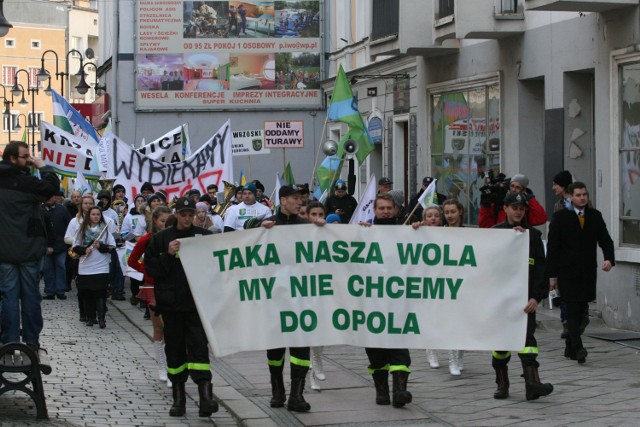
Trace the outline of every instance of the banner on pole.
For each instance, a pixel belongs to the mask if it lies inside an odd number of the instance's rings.
[[[204,327],[215,356],[223,356],[237,352],[283,347],[297,347],[346,344],[366,347],[489,350],[520,350],[524,345],[527,317],[523,310],[528,300],[528,232],[520,233],[512,230],[466,229],[423,227],[417,230],[404,226],[336,226],[296,225],[287,227],[285,232],[279,227],[181,240],[180,256]]]
[[[171,200],[175,196],[180,196],[195,188],[202,193],[206,193],[206,187],[212,183],[222,187],[222,180],[233,181],[232,147],[230,123],[228,120],[212,137],[189,158],[179,163],[163,163],[152,159],[140,153],[114,135],[108,135],[99,143],[105,151],[107,176],[116,178],[116,182],[124,186],[126,193],[132,197],[137,195],[142,184],[148,181],[156,191],[162,189],[167,192],[167,200]]]
[[[154,160],[160,161],[164,163],[177,163],[191,156],[191,147],[188,134],[188,124],[184,124],[172,130],[155,140],[136,149],[139,152]]]
[[[67,132],[60,128],[42,120],[41,124],[42,146],[42,158],[45,164],[53,167],[57,173],[63,176],[74,177],[81,171],[85,178],[96,179],[100,176],[98,172],[92,165],[92,161],[98,149],[98,147],[93,140],[87,140]]]

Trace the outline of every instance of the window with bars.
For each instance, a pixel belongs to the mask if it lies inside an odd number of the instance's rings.
[[[399,30],[399,0],[373,0],[372,19],[372,27],[371,36],[373,40],[379,39],[389,36],[398,34]]]
[[[2,84],[6,86],[11,86],[15,84],[15,75],[19,67],[15,66],[3,65],[2,68]]]

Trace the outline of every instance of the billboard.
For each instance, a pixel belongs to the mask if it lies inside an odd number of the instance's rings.
[[[320,0],[292,1],[195,1],[173,0],[140,0],[137,5],[136,72],[136,109],[141,110],[187,110],[200,109],[213,110],[282,109],[320,108],[322,103],[320,85],[321,75]]]

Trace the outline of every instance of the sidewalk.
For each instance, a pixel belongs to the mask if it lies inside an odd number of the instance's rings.
[[[5,426],[206,426],[328,426],[421,426],[426,425],[485,426],[524,425],[549,426],[572,425],[601,426],[640,425],[640,381],[636,378],[640,364],[637,349],[585,336],[585,345],[589,353],[586,364],[580,365],[563,357],[564,344],[560,339],[559,309],[539,308],[540,374],[543,382],[551,382],[556,389],[550,396],[526,402],[520,364],[515,355],[510,363],[510,398],[498,401],[492,398],[495,385],[489,352],[466,352],[463,376],[453,377],[448,374],[446,352],[439,351],[441,369],[430,369],[423,350],[411,350],[413,361],[409,387],[414,397],[413,402],[402,409],[375,405],[373,383],[366,370],[367,360],[364,349],[347,346],[325,347],[324,362],[327,380],[321,383],[323,390],[318,392],[306,388],[305,397],[312,407],[310,413],[296,413],[268,406],[271,393],[264,351],[246,352],[216,360],[214,364],[214,392],[221,403],[221,410],[210,418],[198,418],[197,413],[197,391],[194,383],[188,382],[187,416],[179,418],[168,417],[168,410],[171,404],[171,391],[164,383],[157,381],[151,335],[151,321],[143,319],[143,310],[130,305],[128,301],[109,303],[106,329],[90,328],[78,322],[76,298],[70,292],[68,301],[42,301],[45,320],[42,343],[48,351],[54,371],[43,380],[51,422],[36,422],[34,407],[26,396],[10,393],[0,397],[0,425]],[[611,332],[597,319],[593,318],[586,333]],[[289,387],[288,366],[285,371],[285,384]]]
[[[564,358],[564,341],[560,339],[559,309],[550,310],[545,306],[538,309],[539,328],[536,334],[540,349],[540,374],[543,382],[551,382],[555,389],[551,395],[535,401],[526,401],[520,363],[515,354],[510,363],[511,396],[505,400],[493,400],[495,374],[491,366],[491,355],[487,352],[466,352],[464,359],[465,369],[461,377],[449,376],[446,351],[439,351],[441,369],[430,369],[424,351],[412,350],[412,372],[408,386],[414,397],[413,402],[402,409],[375,405],[373,383],[366,369],[368,362],[363,349],[349,346],[325,347],[324,362],[327,380],[321,383],[323,391],[311,391],[307,382],[305,397],[312,407],[310,413],[294,413],[282,408],[274,409],[269,406],[271,391],[265,352],[246,352],[225,357],[214,362],[214,393],[240,426],[388,426],[393,425],[416,426],[420,425],[491,426],[518,425],[555,426],[576,424],[599,426],[640,425],[640,381],[635,378],[640,367],[639,350],[584,336],[585,347],[590,351],[585,365]],[[146,334],[151,331],[150,323],[142,319],[142,309],[118,302],[117,308]],[[592,317],[587,333],[611,332],[600,319]],[[285,384],[289,387],[288,366],[285,370]],[[219,416],[214,415],[213,420],[217,425]]]

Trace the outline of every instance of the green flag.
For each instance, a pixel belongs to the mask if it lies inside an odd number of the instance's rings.
[[[27,141],[27,134],[26,125],[25,128],[23,131],[23,132],[22,136],[21,141],[26,143]]]
[[[340,122],[348,124],[349,129],[347,133],[340,141],[337,156],[342,159],[343,153],[343,145],[345,141],[350,139],[356,141],[359,147],[355,155],[360,165],[374,149],[370,136],[357,107],[357,100],[353,95],[350,84],[341,65],[335,81],[334,89],[328,111],[328,119],[336,122]]]
[[[293,175],[290,163],[288,161],[283,174],[283,178],[284,180],[286,185],[291,185],[291,186],[295,185],[295,179]]]

